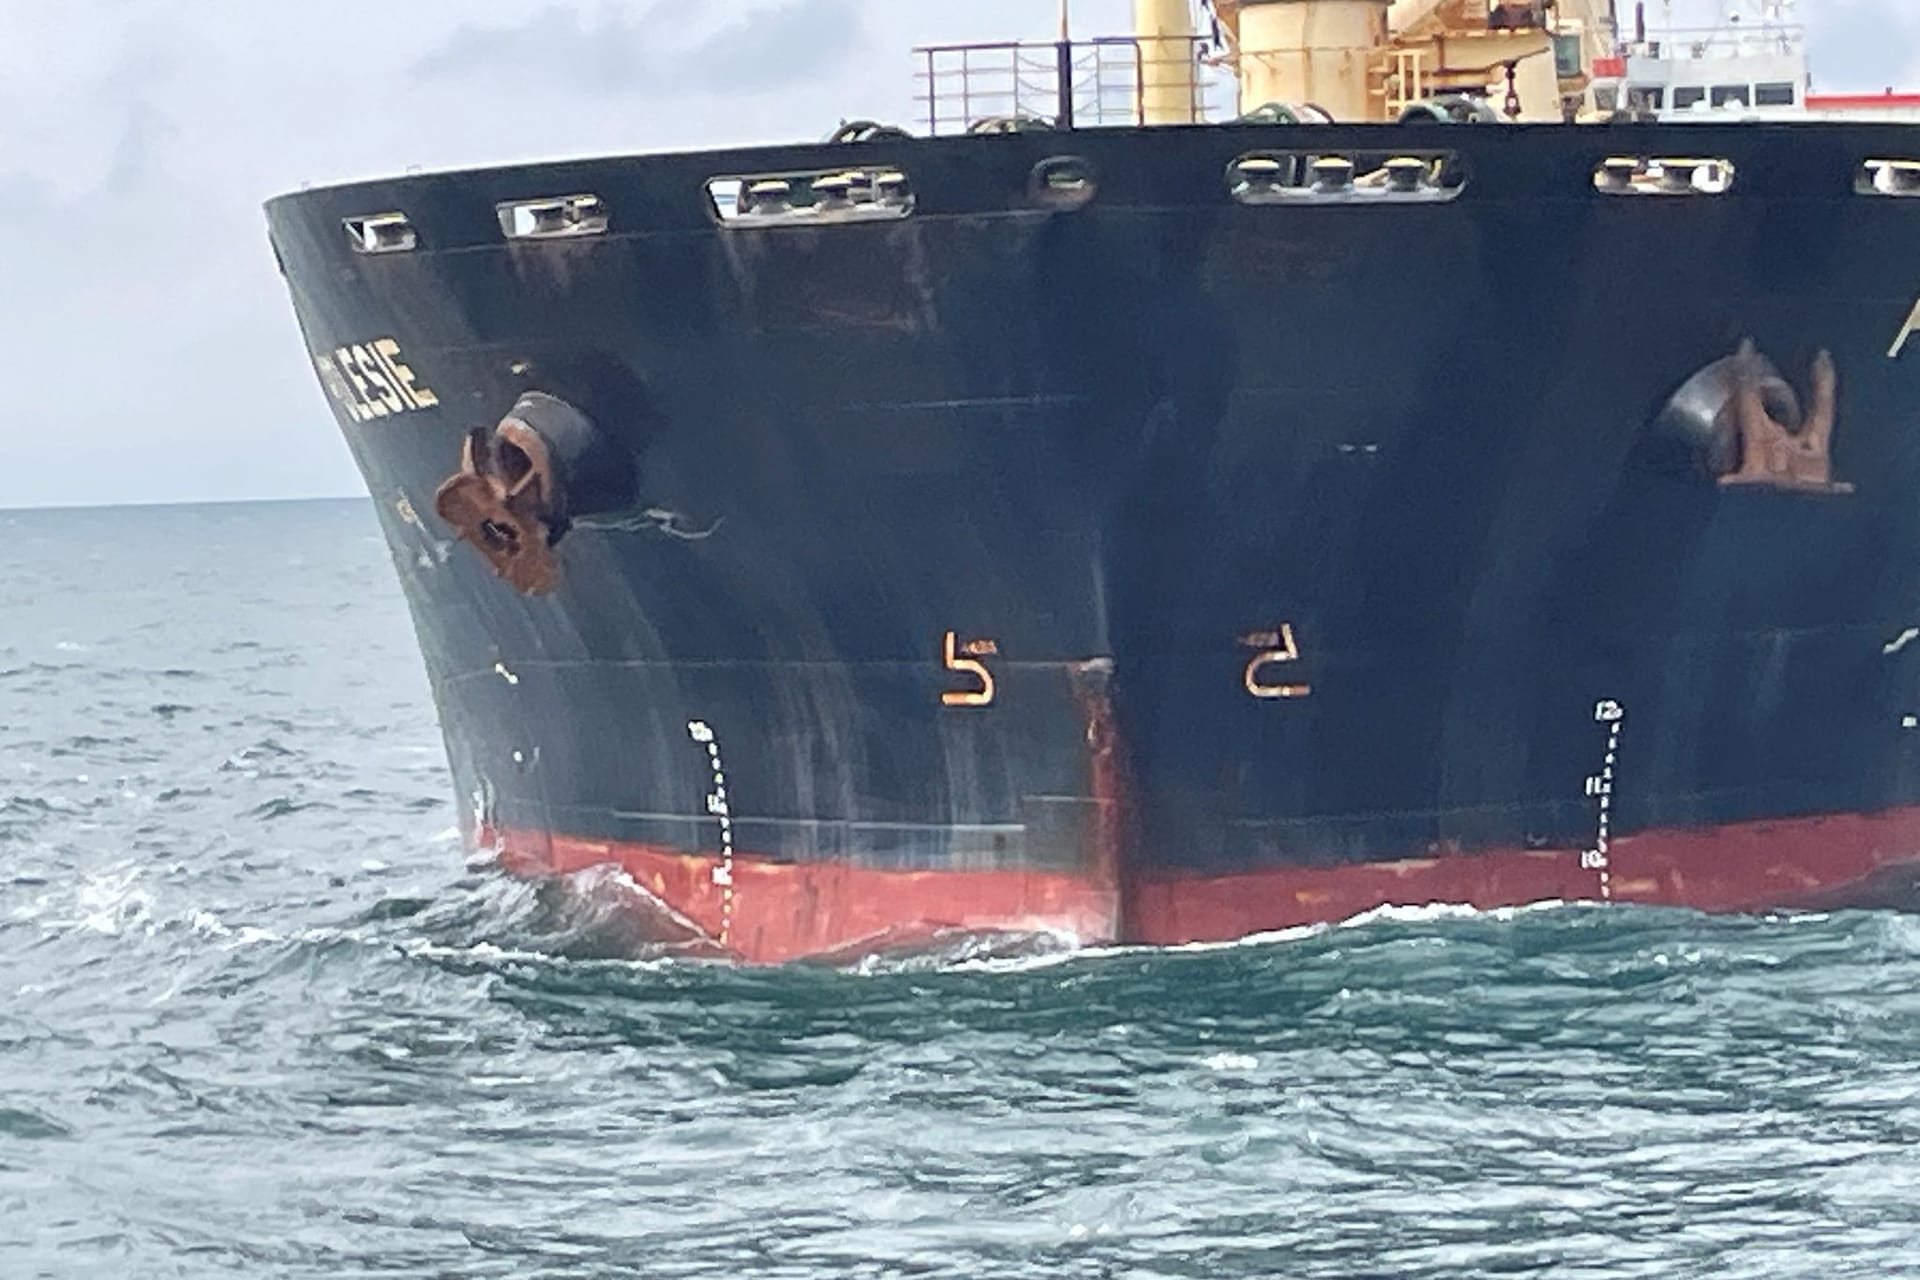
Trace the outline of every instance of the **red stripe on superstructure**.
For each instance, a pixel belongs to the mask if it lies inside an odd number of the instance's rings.
[[[718,858],[645,845],[505,830],[486,833],[513,874],[569,873],[597,866],[617,866],[685,923],[677,942],[704,939],[744,961],[767,963],[913,945],[952,932],[1058,933],[1092,944],[1116,940],[1123,906],[1106,867],[1085,875],[1043,870],[894,871],[831,863],[790,863],[737,854],[733,867],[735,893],[728,936],[721,944],[721,887],[713,880]],[[1339,921],[1378,907],[1449,903],[1491,909],[1544,901],[1601,899],[1599,871],[1582,867],[1578,851],[1495,851],[1332,867],[1271,867],[1239,874],[1158,879],[1135,877],[1127,886],[1125,941],[1158,944],[1225,940],[1305,924]],[[1877,902],[1877,883],[1896,870],[1912,871],[1920,883],[1920,807],[1877,812],[1775,820],[1700,830],[1658,830],[1617,838],[1609,848],[1611,900],[1735,911]]]
[[[1879,94],[1809,94],[1804,102],[1809,109],[1844,110],[1870,109],[1880,107],[1891,107],[1920,109],[1920,93],[1887,93]]]

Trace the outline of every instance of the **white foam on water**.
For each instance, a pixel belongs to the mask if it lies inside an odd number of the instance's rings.
[[[1524,913],[1581,906],[1600,906],[1604,904],[1550,899],[1527,904],[1490,909],[1482,909],[1455,903],[1433,903],[1418,905],[1385,905],[1365,911],[1341,921],[1338,927],[1356,927],[1383,921],[1402,923],[1423,923],[1447,920],[1478,920],[1509,921]]]
[[[1081,946],[1067,935],[1057,935],[1070,949],[1043,954],[959,960],[945,968],[955,972],[1028,972],[1068,963],[1147,954],[1194,954],[1288,944],[1337,930],[1368,927],[1380,923],[1426,923],[1459,920],[1509,921],[1528,913],[1586,908],[1607,909],[1607,903],[1551,899],[1515,906],[1487,909],[1454,903],[1379,906],[1335,922],[1317,922],[1250,934],[1236,938],[1161,945],[1138,944]]]
[[[932,953],[866,956],[846,971],[866,976],[888,974],[915,967],[931,967],[943,972],[1016,973],[1044,969],[1096,954],[1100,949],[1084,945],[1079,935],[1059,930],[1035,929],[1023,931],[950,936]],[[1015,954],[1003,954],[1009,948],[1015,949]],[[976,954],[984,948],[987,954]]]
[[[1888,949],[1901,954],[1920,955],[1920,917],[1904,914],[1889,914],[1879,918],[1876,923],[1884,944]]]
[[[128,867],[87,876],[77,887],[74,905],[81,913],[76,919],[48,922],[61,930],[84,929],[115,937],[130,928],[143,928],[149,935],[153,930],[153,895],[137,883],[141,874],[140,867]]]
[[[1257,1069],[1258,1059],[1255,1055],[1229,1052],[1218,1052],[1201,1059],[1201,1065],[1212,1071],[1221,1072],[1247,1072]]]
[[[264,943],[275,943],[285,941],[285,935],[273,930],[257,926],[248,925],[235,929],[227,925],[211,912],[202,909],[195,911],[188,921],[189,927],[194,933],[225,942],[219,950],[228,951]]]
[[[1758,918],[1770,925],[1792,925],[1823,924],[1831,920],[1831,914],[1826,912],[1815,912],[1781,911],[1764,914]]]
[[[603,969],[613,968],[652,972],[685,962],[674,957],[576,960],[550,952],[506,947],[484,941],[459,945],[438,943],[422,939],[413,939],[396,944],[400,951],[410,958],[489,963],[521,963],[561,967],[580,965]]]

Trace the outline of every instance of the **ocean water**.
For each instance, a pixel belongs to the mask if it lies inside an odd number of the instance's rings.
[[[1207,949],[952,954],[844,969],[754,970],[645,957],[620,928],[620,885],[601,877],[537,888],[512,882],[460,848],[433,715],[402,602],[364,502],[0,514],[0,1277],[413,1276],[1121,1277],[1362,1276],[1880,1277],[1920,1271],[1920,919],[1873,913],[1739,919],[1631,908],[1387,912],[1332,928]]]

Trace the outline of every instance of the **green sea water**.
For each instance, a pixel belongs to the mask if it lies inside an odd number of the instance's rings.
[[[1403,911],[1221,948],[1065,953],[1002,941],[845,968],[746,969],[649,957],[622,926],[623,885],[605,875],[534,887],[462,850],[425,680],[370,510],[349,502],[0,515],[0,1277],[205,1276],[1333,1277],[1364,1276],[1876,1277],[1920,1272],[1920,919],[1875,913],[1739,918],[1599,906]]]

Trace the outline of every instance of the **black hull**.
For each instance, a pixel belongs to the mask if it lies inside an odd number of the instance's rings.
[[[1237,206],[1220,175],[1276,132],[1235,128],[1091,132],[655,157],[412,178],[291,195],[269,206],[273,238],[315,357],[388,335],[438,403],[372,416],[380,388],[329,381],[339,420],[377,502],[414,615],[473,829],[534,868],[624,860],[685,931],[773,958],[995,916],[940,918],[941,895],[997,874],[1086,889],[1067,909],[1012,914],[1107,937],[1223,936],[1400,898],[1616,897],[1742,907],[1810,901],[1920,856],[1920,535],[1920,349],[1888,356],[1920,295],[1920,201],[1856,194],[1863,161],[1920,152],[1920,131],[1899,126],[1442,129],[1473,173],[1459,199],[1416,204]],[[542,597],[516,592],[432,511],[469,429],[489,427],[530,389],[578,405],[637,476],[618,510],[577,515],[554,549],[558,585]],[[1829,351],[1839,384],[1829,486],[1720,485],[1655,425],[1675,388],[1748,341],[1808,397],[1809,368]],[[708,177],[895,164],[913,180],[915,213],[899,221],[756,229],[716,224]],[[1740,181],[1723,197],[1619,199],[1589,179],[1605,155],[1684,152],[1731,159]],[[607,235],[505,243],[496,202],[591,191],[612,211]],[[1084,209],[1035,207],[1028,190],[1035,163],[1068,152],[1092,163],[1101,189]],[[418,228],[412,252],[354,254],[341,221],[392,208]],[[946,634],[990,644],[991,705],[946,705],[978,681],[942,663]],[[704,874],[719,857],[762,875],[758,941],[732,937],[750,891]],[[1436,131],[1325,128],[1324,147],[1435,146]],[[1230,885],[1231,911],[1165,907],[1172,885]],[[1825,820],[1873,822],[1862,850],[1823,855]],[[725,807],[709,803],[719,769],[689,724],[708,726],[725,769]],[[1646,864],[1629,878],[1608,854],[1639,840]],[[1297,881],[1352,867],[1351,893]],[[921,895],[926,872],[963,878]]]

